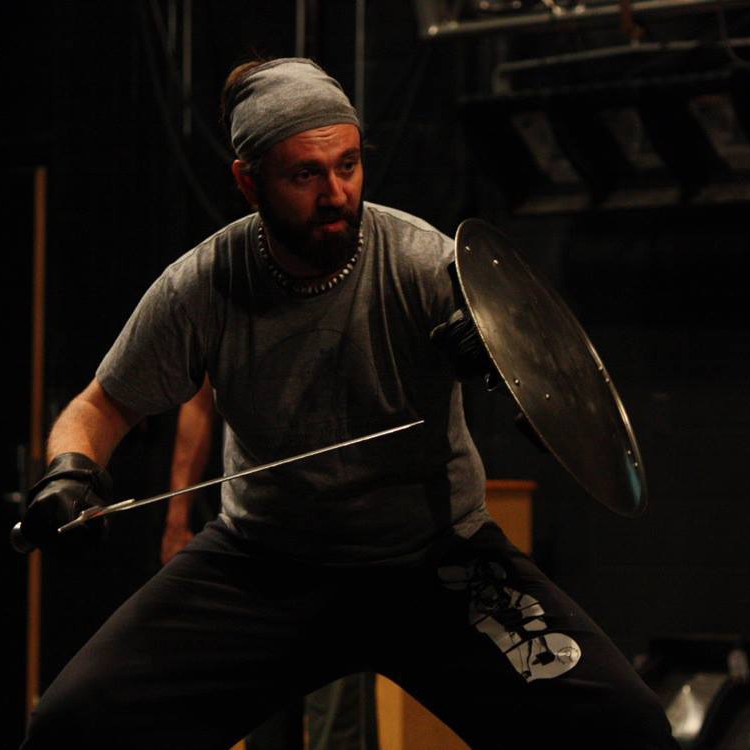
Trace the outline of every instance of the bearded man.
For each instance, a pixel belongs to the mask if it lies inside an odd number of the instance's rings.
[[[511,545],[487,513],[483,465],[466,426],[456,370],[481,372],[483,364],[445,336],[446,324],[463,305],[450,274],[454,243],[430,225],[401,211],[363,202],[362,144],[358,117],[338,83],[309,59],[282,59],[242,66],[230,73],[223,98],[235,153],[234,178],[256,211],[225,227],[168,267],[147,292],[83,393],[63,412],[49,436],[49,469],[36,488],[21,530],[42,548],[84,543],[90,531],[58,535],[55,529],[88,505],[107,504],[112,490],[104,467],[122,436],[143,417],[188,402],[208,376],[227,429],[224,459],[229,473],[419,419],[425,425],[223,484],[221,514],[115,613],[53,682],[34,715],[24,749],[70,742],[76,747],[226,749],[286,702],[346,674],[373,671],[389,676],[446,722],[473,748],[570,746],[629,750],[677,748],[657,700],[599,628],[524,555]]]

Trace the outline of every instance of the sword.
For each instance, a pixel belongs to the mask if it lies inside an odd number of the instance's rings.
[[[338,443],[257,466],[242,470],[232,474],[204,481],[188,487],[140,499],[133,498],[124,500],[105,506],[94,506],[83,511],[73,520],[58,528],[58,533],[63,533],[94,519],[106,516],[115,513],[125,511],[208,487],[319,455],[352,445],[368,441],[411,428],[424,423],[424,420],[418,420],[409,423]],[[13,529],[13,535],[20,534],[20,521]]]

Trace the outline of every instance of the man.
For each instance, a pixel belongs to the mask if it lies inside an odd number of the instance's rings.
[[[84,541],[56,536],[54,528],[86,505],[107,502],[110,488],[104,466],[118,441],[140,417],[189,400],[208,374],[219,411],[228,425],[225,454],[227,472],[423,418],[424,426],[224,484],[221,515],[111,617],[44,694],[29,730],[26,749],[68,740],[78,747],[226,748],[291,698],[348,673],[373,670],[391,677],[450,725],[473,748],[521,747],[677,748],[655,697],[597,626],[492,524],[484,504],[485,474],[466,427],[454,368],[482,371],[464,329],[455,338],[445,324],[461,305],[451,281],[452,242],[420,219],[362,201],[363,174],[359,122],[341,87],[310,60],[282,59],[233,70],[225,90],[225,109],[237,158],[232,168],[238,186],[259,212],[232,223],[169,267],[146,294],[90,384],[63,413],[49,436],[49,471],[36,487],[22,530],[35,543],[48,546]]]

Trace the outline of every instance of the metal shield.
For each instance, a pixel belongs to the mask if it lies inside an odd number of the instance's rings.
[[[478,219],[468,219],[459,226],[455,240],[457,275],[471,315],[492,360],[519,407],[546,447],[591,496],[618,514],[631,517],[639,515],[647,506],[647,490],[643,464],[634,434],[622,402],[602,361],[576,318],[562,299],[534,275],[502,233],[492,226]]]

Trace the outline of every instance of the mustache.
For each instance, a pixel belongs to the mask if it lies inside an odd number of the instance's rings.
[[[354,213],[345,208],[327,207],[317,209],[315,214],[311,220],[311,224],[324,224],[336,221],[344,220],[352,226],[356,221],[356,217]]]

